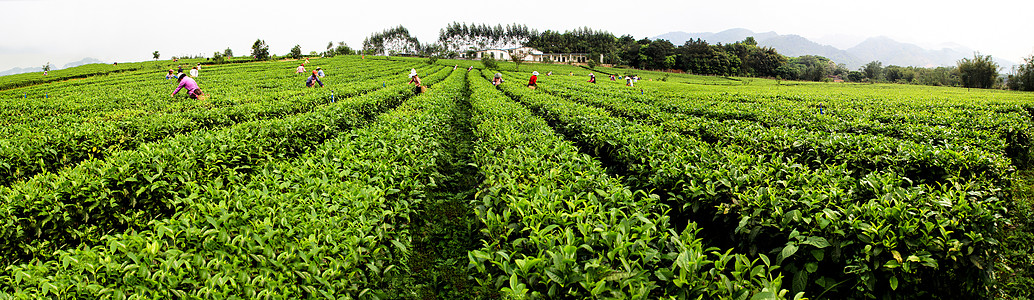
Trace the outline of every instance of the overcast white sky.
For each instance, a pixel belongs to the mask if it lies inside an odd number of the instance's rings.
[[[548,29],[563,31],[583,26],[605,30],[617,35],[630,34],[638,38],[655,36],[672,31],[715,32],[733,28],[744,28],[759,32],[774,31],[781,34],[796,34],[818,41],[833,43],[827,37],[841,37],[839,43],[859,42],[866,37],[885,36],[927,47],[955,43],[1001,58],[1017,62],[1034,52],[1034,18],[1029,17],[1034,8],[1034,0],[964,0],[915,1],[901,0],[835,1],[830,0],[622,1],[603,0],[495,1],[299,1],[91,0],[0,0],[0,71],[16,67],[40,67],[48,61],[58,66],[90,56],[106,62],[150,60],[152,51],[159,50],[163,59],[178,55],[209,55],[229,47],[238,55],[249,54],[251,44],[259,37],[267,42],[273,54],[284,55],[298,43],[304,52],[324,50],[329,41],[343,41],[353,48],[361,47],[362,40],[374,32],[402,24],[423,43],[437,40],[439,30],[452,22],[501,24],[520,23],[541,31]]]

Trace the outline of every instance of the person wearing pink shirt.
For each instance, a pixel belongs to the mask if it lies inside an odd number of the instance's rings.
[[[296,70],[296,74],[300,73],[304,73],[305,71],[304,64],[301,64]]]
[[[171,96],[175,96],[181,89],[186,88],[187,92],[187,97],[193,99],[198,99],[198,97],[202,95],[201,91],[195,80],[189,77],[185,74],[181,74],[178,80],[179,84]]]

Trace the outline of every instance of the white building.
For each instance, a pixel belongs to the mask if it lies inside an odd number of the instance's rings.
[[[475,52],[473,59],[480,59],[487,56],[499,60],[503,60],[507,61],[511,60],[511,53],[519,53],[525,55],[524,61],[535,61],[534,59],[536,55],[542,55],[542,52],[530,47],[518,47],[520,48],[498,49],[488,49]]]
[[[590,54],[586,53],[546,53],[530,47],[519,47],[521,48],[499,49],[489,49],[475,52],[472,59],[480,59],[487,56],[498,60],[511,61],[511,53],[520,53],[524,55],[523,61],[536,62],[545,62],[547,61],[559,63],[587,63],[590,58]],[[596,62],[603,62],[603,55],[601,54]]]
[[[590,58],[590,54],[586,53],[545,53],[536,57],[535,61],[542,62],[547,60],[552,62],[563,63],[587,63]],[[603,55],[601,54],[596,62],[598,63],[603,61]]]

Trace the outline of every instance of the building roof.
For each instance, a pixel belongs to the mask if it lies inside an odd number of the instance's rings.
[[[510,50],[525,49],[531,49],[531,53],[541,53],[541,51],[531,47],[518,47],[516,48],[496,49],[482,49],[484,50],[474,51],[477,52],[496,51],[509,52]]]
[[[543,53],[540,55],[591,55],[588,53]]]

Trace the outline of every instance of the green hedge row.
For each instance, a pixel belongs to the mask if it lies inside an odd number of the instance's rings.
[[[114,151],[133,149],[142,144],[197,130],[217,128],[248,121],[275,118],[308,111],[330,102],[327,96],[330,91],[313,91],[296,88],[292,90],[262,93],[260,98],[258,92],[235,96],[243,99],[254,98],[259,99],[239,104],[231,103],[209,109],[205,109],[211,102],[194,100],[187,110],[156,113],[145,107],[128,111],[133,114],[123,117],[111,116],[103,119],[89,118],[67,120],[69,116],[81,114],[88,115],[89,111],[62,116],[63,121],[15,125],[7,128],[12,134],[0,140],[0,185],[5,185],[28,178],[42,172],[52,172],[90,158],[101,158]],[[352,84],[346,89],[337,91],[335,97],[346,98],[359,95],[380,89],[389,81],[394,85],[403,84],[405,77],[397,75],[401,70],[384,68],[370,77]],[[146,98],[156,102],[170,101],[164,92]],[[246,88],[251,85],[247,82],[233,82],[237,86]],[[260,79],[251,79],[256,83]]]
[[[777,269],[765,255],[752,260],[746,256],[704,247],[696,236],[695,224],[678,231],[657,197],[639,191],[634,192],[609,175],[597,160],[579,152],[576,147],[555,134],[544,121],[491,87],[485,79],[473,74],[468,78],[477,140],[474,157],[484,179],[475,201],[478,219],[483,223],[483,248],[469,252],[471,262],[478,270],[476,278],[481,285],[497,290],[506,298],[615,298],[626,299],[691,298],[777,299],[787,296]]]
[[[216,131],[202,131],[167,139],[155,144],[146,144],[133,151],[117,152],[102,160],[88,160],[65,172],[41,174],[28,181],[8,187],[0,187],[0,240],[1,265],[8,265],[36,258],[49,258],[55,250],[84,243],[93,244],[106,234],[130,228],[138,228],[152,219],[165,217],[182,208],[182,202],[198,196],[183,187],[208,182],[233,173],[250,173],[257,165],[273,159],[297,156],[344,130],[365,124],[379,113],[396,105],[413,93],[410,86],[397,85],[323,107],[312,112],[284,118],[246,122]],[[441,81],[449,72],[439,72],[425,79],[429,82]]]
[[[228,298],[268,299],[327,298],[381,298],[406,297],[409,291],[403,279],[412,241],[408,225],[427,189],[442,181],[438,163],[450,159],[445,147],[457,102],[452,95],[461,92],[464,82],[458,71],[434,91],[408,100],[392,111],[379,116],[377,122],[336,135],[296,158],[264,160],[251,173],[227,173],[225,179],[187,185],[182,190],[197,196],[183,199],[184,209],[171,218],[148,222],[138,230],[103,236],[97,245],[59,251],[53,259],[11,266],[9,273],[1,278],[0,296],[18,299],[53,298],[178,298],[201,299]],[[293,131],[303,127],[286,122],[267,125]],[[325,111],[341,118],[355,117],[342,110]],[[424,79],[430,82],[440,82],[442,75]],[[344,129],[327,127],[323,131]],[[306,132],[317,137],[322,133]]]
[[[844,164],[823,165],[813,169],[779,153],[759,155],[737,145],[715,146],[656,126],[644,125],[611,116],[608,112],[507,82],[500,86],[508,95],[522,102],[587,150],[613,161],[625,171],[629,185],[666,194],[666,202],[684,208],[673,215],[680,218],[695,217],[714,224],[711,234],[719,244],[726,240],[740,250],[775,255],[774,263],[793,276],[791,290],[835,297],[870,298],[889,296],[924,297],[975,297],[987,291],[990,268],[985,268],[997,249],[996,232],[1006,195],[994,181],[982,177],[983,173],[952,176],[935,185],[917,183],[889,169],[857,174]]]

